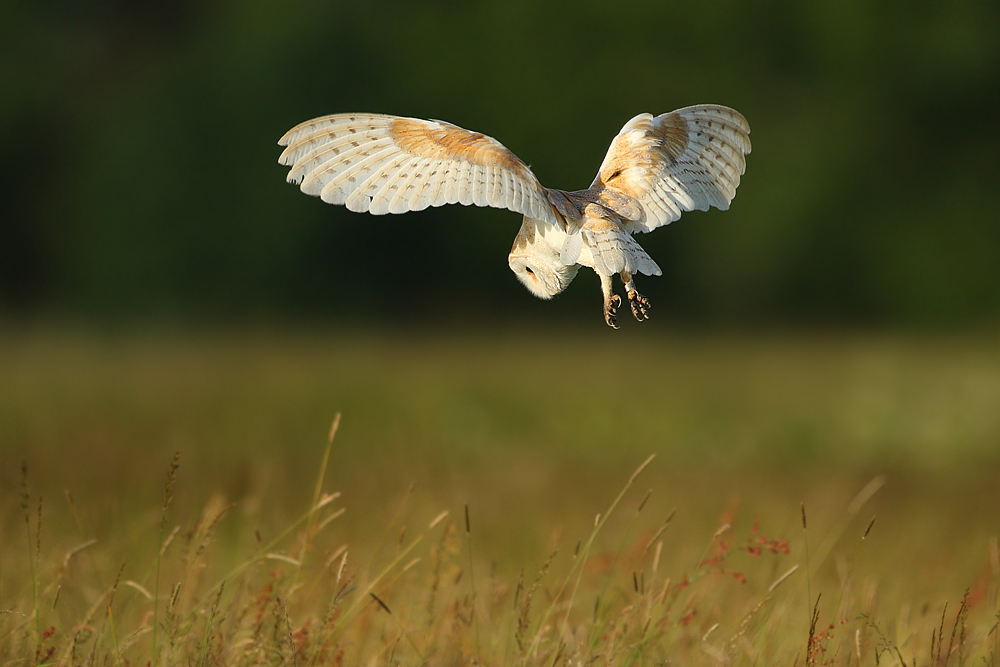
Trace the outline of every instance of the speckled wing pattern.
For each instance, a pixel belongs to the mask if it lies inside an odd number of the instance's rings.
[[[333,204],[344,204],[352,211],[376,214],[400,213],[455,203],[503,208],[553,224],[561,224],[558,214],[548,200],[546,191],[524,162],[493,138],[444,122],[371,114],[338,114],[318,118],[302,123],[288,131],[278,142],[285,148],[278,162],[291,168],[286,181],[299,185],[303,192]]]
[[[734,197],[746,164],[745,155],[750,153],[749,125],[744,117],[733,109],[715,105],[696,105],[657,116],[642,113],[629,121],[613,141],[589,192],[598,200],[608,200],[610,208],[624,214],[627,229],[632,232],[647,232],[676,220],[686,211],[708,209],[711,205],[725,211]],[[640,206],[629,211],[612,201],[612,194],[629,198]]]

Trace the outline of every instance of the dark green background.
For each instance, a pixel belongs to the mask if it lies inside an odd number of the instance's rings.
[[[731,211],[693,214],[641,241],[666,272],[641,284],[664,321],[730,323],[821,323],[937,326],[994,325],[1000,317],[1000,168],[1000,1],[843,0],[542,2],[519,0],[488,2],[185,0],[164,2],[6,0],[0,7],[0,312],[7,317],[62,316],[93,318],[299,318],[341,321],[417,318],[542,321],[581,317],[599,321],[598,281],[586,274],[552,305],[535,301],[510,275],[505,259],[520,219],[513,213],[456,206],[376,219],[325,205],[285,184],[276,141],[290,126],[315,115],[354,110],[439,118],[495,136],[532,166],[544,185],[573,190],[589,185],[610,140],[631,116],[710,101],[735,107],[751,121],[754,151]]]

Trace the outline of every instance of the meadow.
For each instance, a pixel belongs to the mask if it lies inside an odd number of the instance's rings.
[[[560,328],[492,332],[426,329],[406,334],[359,330],[115,332],[37,327],[0,329],[0,665],[661,665],[996,665],[1000,568],[1000,349],[995,336],[798,332],[743,334],[603,330],[594,325],[587,334]]]

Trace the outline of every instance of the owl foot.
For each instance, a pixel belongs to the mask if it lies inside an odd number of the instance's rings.
[[[640,294],[633,288],[628,290],[627,294],[632,312],[637,321],[642,321],[650,318],[647,311],[652,307],[649,300]]]
[[[607,324],[614,329],[618,329],[617,320],[617,309],[622,303],[621,297],[615,294],[610,294],[606,296],[604,303],[604,317]]]

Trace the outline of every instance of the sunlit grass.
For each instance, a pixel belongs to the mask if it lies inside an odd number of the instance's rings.
[[[216,498],[164,536],[132,554],[112,553],[92,537],[63,552],[42,549],[43,525],[25,476],[23,511],[29,539],[22,560],[39,562],[38,571],[9,560],[15,550],[7,545],[7,566],[20,573],[22,586],[0,618],[0,655],[7,664],[485,664],[489,665],[628,664],[791,664],[995,664],[996,651],[997,545],[992,539],[985,569],[959,599],[939,600],[915,610],[910,601],[884,594],[862,551],[874,527],[873,518],[861,532],[847,530],[885,481],[877,477],[852,499],[812,560],[801,560],[798,537],[775,537],[759,521],[720,524],[711,534],[677,536],[671,530],[674,511],[663,518],[649,501],[652,493],[633,490],[652,456],[630,475],[620,492],[576,539],[555,539],[543,563],[525,563],[515,575],[507,555],[473,550],[472,538],[480,529],[470,515],[448,516],[447,509],[430,518],[410,508],[411,486],[387,523],[371,522],[368,533],[346,543],[337,523],[345,508],[340,493],[324,493],[275,536],[243,535],[231,552],[219,548],[221,526],[237,507]],[[701,553],[683,566],[662,557],[681,540],[694,541]],[[836,577],[818,573],[835,546],[839,551]],[[898,570],[880,576],[910,577],[916,570],[901,562]],[[163,496],[170,499],[175,469],[171,464]]]
[[[0,655],[4,664],[540,664],[875,664],[994,665],[996,652],[998,467],[1000,376],[997,347],[989,341],[807,337],[713,338],[575,338],[555,335],[333,336],[66,337],[7,333],[3,339],[4,420],[0,530]],[[325,434],[338,408],[344,419],[332,444]]]

